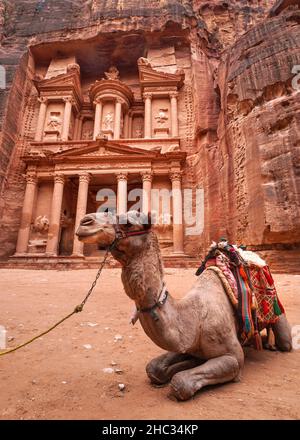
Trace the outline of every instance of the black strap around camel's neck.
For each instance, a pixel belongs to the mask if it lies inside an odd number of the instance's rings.
[[[156,303],[152,306],[147,308],[141,308],[136,310],[140,313],[150,313],[150,314],[155,321],[159,320],[159,318],[156,312],[155,313],[156,308],[158,308],[162,307],[165,303],[168,297],[169,293],[166,288],[165,284],[163,284],[163,287],[158,299]]]

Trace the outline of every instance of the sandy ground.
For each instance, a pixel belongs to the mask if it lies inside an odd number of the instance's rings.
[[[0,358],[0,419],[250,419],[300,419],[300,390],[299,371],[300,349],[287,353],[247,350],[242,382],[206,388],[190,401],[181,403],[168,398],[169,387],[156,388],[150,385],[145,372],[145,365],[152,358],[163,352],[146,337],[138,322],[134,328],[128,324],[133,305],[122,289],[119,269],[105,270],[99,284],[83,312],[73,317],[53,332],[18,352]],[[72,310],[75,305],[80,303],[95,274],[95,270],[53,271],[0,270],[0,324],[7,328],[10,347],[20,343],[46,328]],[[275,275],[277,286],[291,325],[300,325],[300,275]],[[166,279],[169,290],[176,297],[183,295],[194,282],[194,270],[166,269]],[[104,372],[105,367],[123,370],[111,373]],[[125,391],[120,392],[118,386],[121,382],[126,385]],[[120,335],[122,339],[115,341],[115,335]]]

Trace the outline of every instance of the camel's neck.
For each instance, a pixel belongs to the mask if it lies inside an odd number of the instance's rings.
[[[126,293],[131,299],[135,301],[137,308],[147,308],[152,306],[156,302],[163,287],[163,267],[157,238],[154,234],[150,234],[147,237],[147,242],[142,251],[130,257],[123,266],[122,275],[122,279]]]
[[[122,279],[126,293],[129,297],[135,301],[137,309],[145,309],[153,306],[157,301],[163,288],[163,267],[158,242],[156,236],[151,234],[147,239],[147,245],[143,250],[142,254],[137,255],[131,259],[123,268],[122,273]],[[185,340],[182,336],[182,328],[184,328],[183,318],[184,314],[178,312],[178,303],[169,295],[165,304],[155,309],[155,315],[148,312],[140,312],[139,317],[142,326],[146,334],[158,345],[165,350],[174,351],[178,351],[178,347],[182,346],[182,352],[185,345],[190,345],[190,341]],[[183,311],[181,305],[180,310]],[[156,321],[155,316],[158,318]]]

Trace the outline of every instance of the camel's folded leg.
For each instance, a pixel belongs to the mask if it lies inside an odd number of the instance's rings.
[[[267,350],[273,351],[277,351],[277,348],[275,342],[275,337],[273,331],[271,327],[268,327],[267,330],[267,337],[265,341],[263,343],[263,348]]]
[[[234,380],[239,376],[241,368],[237,359],[234,355],[223,355],[209,360],[202,365],[185,371],[180,372],[173,376],[171,381],[172,393],[178,400],[186,400],[190,398],[198,391],[205,386],[228,382]]]
[[[177,373],[184,370],[192,368],[200,364],[201,360],[191,356],[187,354],[173,353],[169,352],[151,360],[147,365],[146,370],[147,374],[153,384],[160,385],[164,384],[170,381],[173,376]]]
[[[272,329],[275,337],[275,343],[279,350],[284,351],[291,351],[292,349],[292,342],[291,329],[285,314],[281,314],[279,318],[276,323],[272,325]]]

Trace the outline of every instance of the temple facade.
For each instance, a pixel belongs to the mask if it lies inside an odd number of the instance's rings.
[[[141,190],[140,210],[146,213],[155,211],[156,217],[155,227],[164,254],[170,257],[185,257],[185,241],[183,211],[182,177],[186,163],[186,152],[182,150],[179,125],[178,103],[185,81],[185,72],[177,68],[173,73],[155,69],[147,58],[139,58],[137,62],[138,81],[132,88],[129,81],[124,81],[115,65],[109,68],[102,78],[97,79],[84,88],[81,79],[81,69],[75,57],[64,58],[53,58],[43,75],[37,75],[34,80],[36,92],[35,119],[33,139],[29,141],[22,158],[26,165],[26,186],[15,254],[12,258],[30,261],[47,259],[86,260],[99,256],[99,250],[93,245],[84,245],[77,240],[75,232],[82,217],[88,212],[97,212],[105,202],[107,210],[120,214],[130,209],[137,201],[133,191]],[[169,214],[167,220],[159,192],[166,189],[171,196]],[[153,200],[153,190],[159,191],[154,207]],[[107,192],[112,195],[105,198]]]

